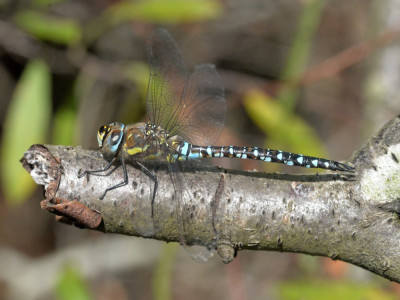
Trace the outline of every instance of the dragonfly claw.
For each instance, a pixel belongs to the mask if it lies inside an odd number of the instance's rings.
[[[87,175],[88,173],[88,171],[84,171],[83,173],[78,172],[78,178],[81,178]]]

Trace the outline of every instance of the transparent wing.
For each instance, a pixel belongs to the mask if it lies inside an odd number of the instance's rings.
[[[147,113],[150,120],[153,124],[164,126],[172,116],[176,105],[183,91],[184,85],[188,74],[177,45],[167,31],[163,29],[158,29],[153,32],[148,41],[147,46],[147,52],[150,69],[150,74],[147,98]]]
[[[169,172],[172,184],[174,185],[176,206],[177,223],[179,228],[180,240],[182,245],[189,256],[197,262],[205,262],[213,256],[215,247],[213,243],[200,244],[192,245],[188,245],[187,240],[189,229],[194,227],[193,223],[198,213],[195,208],[197,207],[198,199],[196,200],[189,188],[184,176],[181,174],[184,170],[184,164],[181,164],[179,161],[174,163],[168,163]],[[210,221],[210,227],[214,223]],[[216,236],[215,245],[216,245],[217,238]]]
[[[188,77],[179,103],[176,107],[169,121],[166,125],[171,135],[180,135],[186,140],[194,144],[201,145],[212,145],[218,137],[224,125],[226,112],[224,92],[222,81],[214,66],[210,64],[204,64],[196,67],[193,73]]]
[[[162,29],[157,29],[149,39],[147,50],[150,67],[150,75],[147,99],[147,112],[150,120],[153,124],[158,125],[169,131],[171,135],[177,135],[194,144],[205,145],[210,145],[214,143],[224,125],[226,112],[224,92],[222,81],[214,66],[210,64],[204,64],[196,67],[193,73],[189,75],[176,44],[168,32]]]
[[[151,36],[147,45],[147,49],[150,68],[150,75],[147,99],[147,113],[151,123],[161,127],[168,131],[170,135],[177,135],[194,144],[205,145],[213,144],[224,125],[226,111],[224,93],[222,81],[213,65],[207,64],[197,66],[192,74],[188,73],[177,46],[168,32],[162,29],[158,29]],[[176,154],[174,149],[166,147],[162,149],[160,144],[160,151],[163,155],[162,161],[167,161],[171,181],[174,187],[177,219],[182,243],[194,259],[198,261],[206,261],[212,254],[211,249],[212,245],[202,245],[205,247],[188,247],[186,239],[191,222],[191,217],[195,212],[187,211],[187,208],[194,209],[196,200],[191,193],[182,173],[183,165],[178,161],[168,161],[169,154]]]

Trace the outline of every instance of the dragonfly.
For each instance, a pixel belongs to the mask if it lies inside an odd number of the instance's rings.
[[[99,148],[105,157],[109,159],[109,163],[105,168],[98,170],[87,170],[77,176],[93,175],[104,176],[100,174],[106,172],[114,165],[113,171],[121,166],[124,174],[124,180],[113,186],[106,188],[100,198],[104,198],[108,192],[126,185],[129,181],[126,166],[127,162],[143,171],[154,183],[153,192],[151,196],[151,218],[155,213],[153,208],[158,186],[157,174],[145,164],[151,161],[155,162],[162,161],[167,163],[175,185],[182,185],[183,180],[179,180],[179,172],[183,172],[182,163],[199,160],[203,158],[227,158],[250,159],[284,164],[290,166],[327,169],[335,171],[354,172],[354,167],[336,161],[277,150],[255,147],[227,146],[213,146],[224,126],[226,113],[226,104],[223,83],[214,65],[210,64],[203,64],[196,66],[192,73],[188,71],[176,43],[167,31],[163,29],[157,29],[151,35],[147,43],[147,53],[150,70],[146,103],[147,114],[149,121],[126,125],[122,123],[116,122],[100,127],[97,134]],[[186,187],[181,187],[175,198],[182,197],[182,191]]]

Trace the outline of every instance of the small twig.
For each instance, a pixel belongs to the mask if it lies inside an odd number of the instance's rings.
[[[344,50],[341,52],[314,66],[309,68],[302,76],[299,82],[300,85],[305,86],[309,85],[317,81],[332,77],[370,56],[373,52],[386,46],[394,42],[400,38],[400,31],[386,31],[370,40],[361,42]]]

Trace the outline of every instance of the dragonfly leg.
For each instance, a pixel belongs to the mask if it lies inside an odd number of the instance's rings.
[[[126,185],[128,184],[128,176],[124,159],[122,156],[121,160],[121,164],[123,171],[124,177],[124,181],[121,182],[109,188],[107,188],[103,194],[99,199],[102,200],[105,196],[107,192]],[[111,163],[109,166],[107,166],[105,170],[110,167]],[[117,168],[115,168],[109,173],[111,173]]]
[[[101,176],[106,177],[110,175],[117,169],[121,166],[119,165],[117,165],[108,172],[104,174],[91,174],[94,176]],[[100,170],[103,171],[105,170]]]
[[[158,187],[158,182],[157,175],[153,172],[150,170],[144,165],[138,161],[135,161],[136,164],[140,169],[142,171],[149,177],[153,180],[154,184],[154,188],[152,197],[151,202],[151,216],[153,219],[154,211],[154,206],[155,198]]]
[[[113,172],[119,167],[118,165],[109,172],[105,174],[95,174],[97,173],[101,173],[106,171],[110,169],[110,168],[113,164],[117,158],[118,157],[114,157],[111,161],[104,169],[94,170],[87,170],[80,174],[78,174],[78,178],[81,178],[87,175],[102,176],[107,176],[109,175]]]

